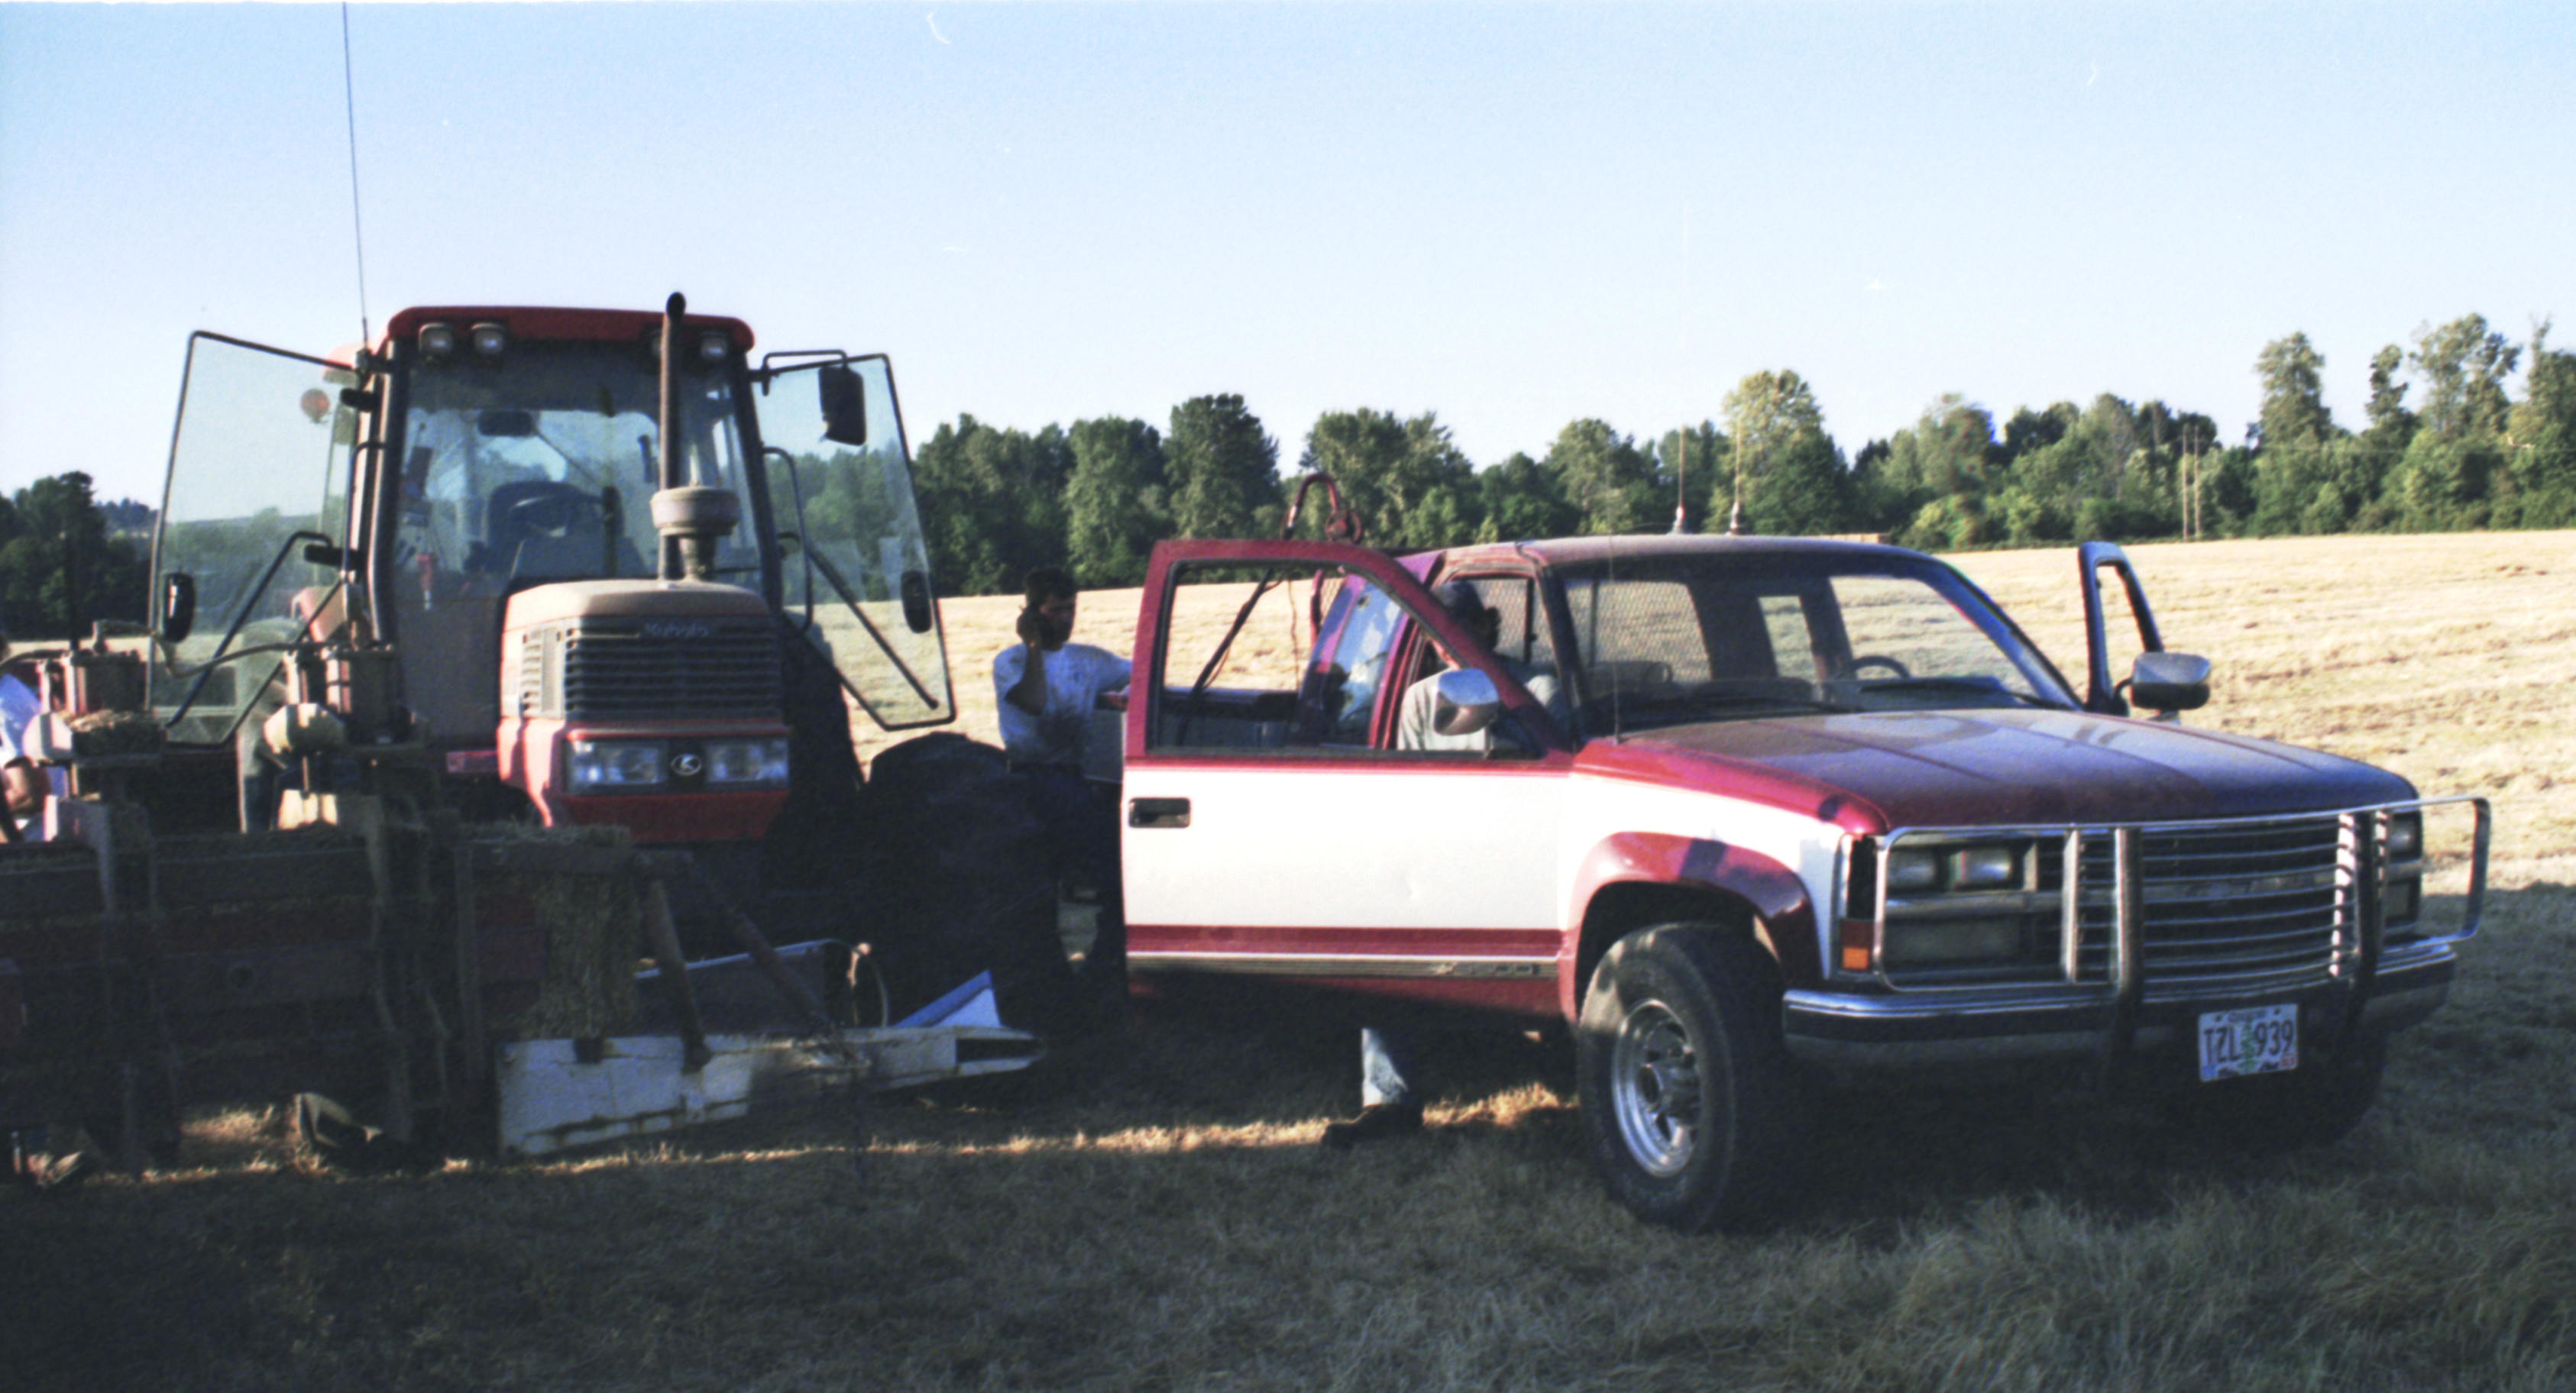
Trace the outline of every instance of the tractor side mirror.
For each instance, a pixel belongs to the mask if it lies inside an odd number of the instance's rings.
[[[825,422],[824,439],[863,449],[868,441],[864,385],[856,371],[843,364],[835,364],[818,369],[817,375],[821,409]]]
[[[2201,656],[2177,652],[2141,652],[2134,660],[2128,698],[2135,706],[2158,712],[2176,712],[2200,708],[2209,700],[2210,661]]]
[[[929,633],[933,627],[934,615],[930,584],[924,571],[916,569],[903,572],[899,584],[901,608],[907,627],[914,633]]]
[[[163,582],[159,628],[162,641],[172,644],[183,643],[192,632],[196,609],[196,592],[192,573],[174,571],[166,574]]]

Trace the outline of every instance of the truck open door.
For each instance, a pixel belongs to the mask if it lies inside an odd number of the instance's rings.
[[[152,706],[175,746],[224,745],[284,660],[284,648],[303,626],[294,601],[309,588],[308,609],[339,582],[330,553],[347,539],[347,457],[355,439],[356,412],[338,393],[356,379],[346,366],[199,331],[192,337],[154,545],[158,633],[150,662]],[[175,591],[193,596],[190,614],[166,602]]]
[[[881,355],[852,356],[833,353],[771,353],[753,377],[764,464],[777,509],[783,608],[793,626],[829,660],[856,703],[886,729],[897,730],[952,722],[955,706],[926,547],[911,486],[909,457],[889,361]]]
[[[2088,647],[2086,709],[2102,715],[2129,715],[2133,705],[2158,713],[2158,719],[2177,720],[2180,712],[2206,704],[2210,663],[2197,655],[2166,651],[2142,584],[2126,554],[2114,543],[2093,541],[2079,547],[2079,572]],[[2135,623],[2138,647],[2129,680],[2114,683],[2111,653],[2115,645],[2108,628],[2102,575],[2106,570],[2118,574],[2122,598]]]

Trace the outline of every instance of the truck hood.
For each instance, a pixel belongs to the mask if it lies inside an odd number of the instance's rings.
[[[2210,818],[2330,810],[2412,798],[2413,788],[2393,774],[2339,756],[2204,729],[2063,711],[2028,709],[1843,714],[1674,726],[1586,744],[1576,762],[1579,772],[1707,789],[1804,811],[1862,833],[1904,826],[2035,824]]]

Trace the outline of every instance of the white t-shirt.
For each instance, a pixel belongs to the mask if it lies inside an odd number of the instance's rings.
[[[1096,646],[1068,643],[1061,649],[1044,654],[1046,697],[1043,713],[1033,716],[1012,703],[1006,695],[1025,674],[1029,646],[1016,643],[997,655],[993,668],[1000,729],[1004,748],[1014,762],[1024,764],[1081,764],[1090,715],[1100,694],[1125,687],[1130,680],[1131,662]]]

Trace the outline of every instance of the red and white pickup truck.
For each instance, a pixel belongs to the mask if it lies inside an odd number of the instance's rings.
[[[2079,693],[1973,583],[1934,558],[1891,547],[1814,540],[1674,536],[1505,543],[1403,557],[1331,541],[1184,541],[1157,547],[1143,593],[1123,757],[1124,878],[1131,972],[1148,980],[1214,973],[1571,1025],[1591,1146],[1611,1194],[1646,1219],[1693,1229],[1758,1222],[1799,1180],[1801,1119],[1820,1086],[1873,1075],[2072,1065],[2257,1145],[2294,1145],[2339,1137],[2371,1103],[2387,1037],[2438,1008],[2481,900],[2490,815],[2482,799],[2425,800],[2401,777],[2332,755],[2177,724],[2170,714],[2206,700],[2207,663],[2163,650],[2132,568],[2115,547],[2089,544],[2080,559],[2091,640],[2089,692]],[[1197,638],[1171,621],[1188,586],[1249,583],[1295,610],[1301,675],[1251,687],[1227,680],[1246,631],[1275,641],[1276,615]],[[1440,725],[1481,749],[1399,749],[1403,695],[1442,665],[1434,646],[1466,661],[1437,680]],[[2128,682],[2110,680],[2100,578],[2123,580],[2143,652]],[[2426,904],[2427,814],[2468,861],[2469,895]],[[1499,621],[1493,652],[1432,595],[1453,580],[1471,584]]]

